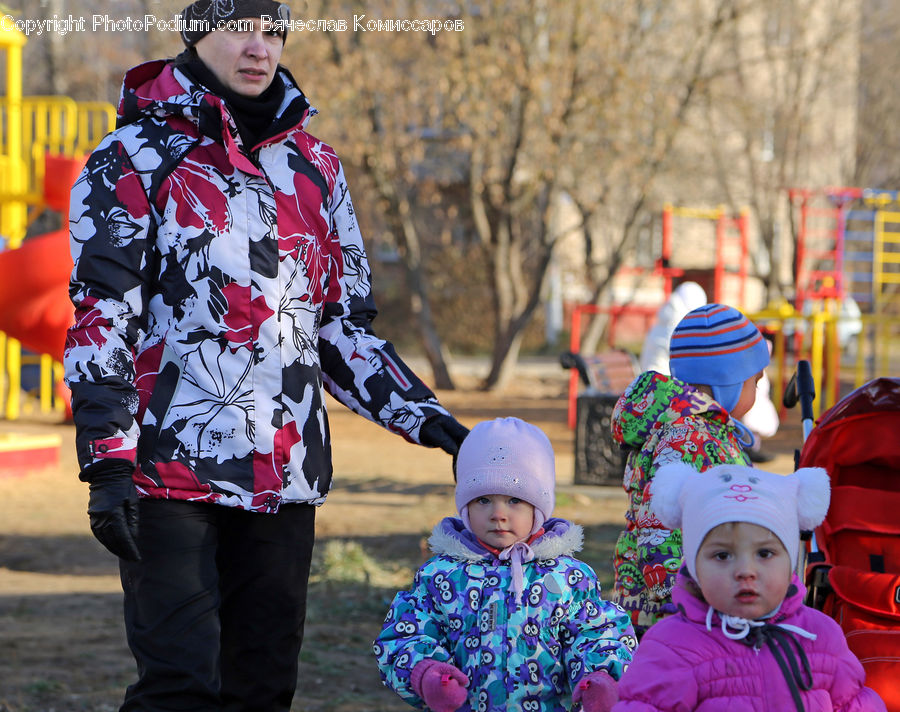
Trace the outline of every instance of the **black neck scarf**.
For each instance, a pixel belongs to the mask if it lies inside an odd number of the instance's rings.
[[[262,141],[278,133],[280,122],[276,121],[278,110],[285,96],[285,88],[283,82],[276,76],[270,85],[258,97],[249,97],[239,94],[224,86],[194,51],[187,49],[175,58],[174,64],[192,80],[202,85],[212,93],[223,99],[237,126],[245,151],[249,152]]]

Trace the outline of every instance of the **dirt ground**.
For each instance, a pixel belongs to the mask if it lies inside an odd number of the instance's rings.
[[[17,421],[0,421],[0,433],[56,433],[63,439],[59,466],[0,478],[0,712],[114,712],[135,672],[121,621],[121,596],[115,559],[91,537],[86,516],[87,486],[77,480],[73,427],[28,415]],[[330,411],[334,442],[335,485],[317,516],[317,539],[305,640],[301,657],[300,681],[292,710],[316,712],[399,712],[410,709],[380,683],[370,648],[394,592],[409,585],[414,570],[426,557],[425,538],[439,518],[454,513],[450,459],[445,453],[411,445],[333,403]],[[573,484],[575,438],[566,425],[566,372],[548,367],[541,372],[525,371],[501,394],[477,392],[473,382],[456,391],[438,392],[440,399],[467,426],[494,417],[515,415],[542,427],[552,440],[557,455],[558,489],[556,514],[584,525],[587,543],[581,556],[595,567],[604,586],[610,586],[612,549],[626,503],[621,488]],[[791,454],[801,439],[798,416],[790,411],[777,436],[766,445],[777,456],[766,468],[788,474],[793,468]]]

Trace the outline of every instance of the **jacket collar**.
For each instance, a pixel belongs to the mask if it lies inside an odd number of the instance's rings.
[[[224,145],[232,164],[237,168],[256,174],[260,172],[246,156],[246,151],[254,147],[243,147],[235,122],[222,99],[191,80],[168,60],[154,60],[137,66],[127,72],[124,79],[118,108],[117,127],[125,126],[147,117],[159,119],[180,118],[190,122],[198,132]],[[305,128],[310,118],[317,113],[310,105],[288,70],[280,65],[273,80],[285,83],[285,95],[277,114],[285,123],[286,129],[266,141],[276,141],[293,131]]]

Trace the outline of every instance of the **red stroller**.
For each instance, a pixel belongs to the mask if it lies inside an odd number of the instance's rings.
[[[827,469],[832,485],[831,505],[825,521],[814,533],[807,569],[808,604],[824,611],[842,626],[850,648],[866,668],[867,684],[880,694],[890,712],[900,712],[900,378],[878,378],[855,390],[823,414],[804,442],[798,466],[819,466]]]

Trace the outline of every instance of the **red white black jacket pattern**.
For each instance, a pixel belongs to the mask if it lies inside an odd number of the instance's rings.
[[[126,73],[117,127],[93,152],[71,192],[70,231],[74,267],[69,288],[76,315],[66,343],[66,380],[72,390],[79,462],[83,469],[111,459],[133,463],[140,496],[213,502],[268,513],[289,502],[322,503],[331,484],[330,440],[324,399],[326,391],[358,413],[417,443],[424,420],[445,412],[432,393],[370,328],[376,312],[370,289],[370,271],[340,161],[332,149],[303,130],[313,111],[287,71],[280,67],[275,79],[287,87],[278,117],[285,130],[247,150],[224,103],[166,61],[143,64]]]

